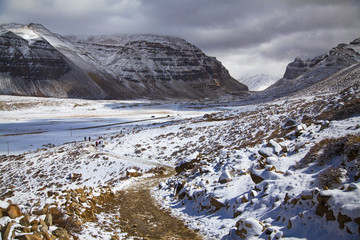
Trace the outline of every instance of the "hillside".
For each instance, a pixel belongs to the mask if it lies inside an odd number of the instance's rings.
[[[137,99],[141,98],[160,99],[174,98],[192,99],[217,98],[224,95],[242,94],[247,91],[247,87],[239,83],[229,75],[228,71],[215,58],[206,56],[201,50],[182,39],[171,37],[151,35],[124,35],[96,36],[85,39],[74,37],[66,37],[55,34],[38,24],[21,25],[17,24],[0,25],[0,94],[97,99]]]
[[[265,90],[253,96],[253,99],[271,99],[279,97],[288,96],[305,89],[311,86],[334,76],[340,71],[352,66],[360,62],[360,39],[356,39],[348,44],[343,43],[331,49],[328,54],[326,54],[310,59],[302,60],[304,59],[297,58],[291,63],[289,63],[284,74],[283,78],[279,80]]]

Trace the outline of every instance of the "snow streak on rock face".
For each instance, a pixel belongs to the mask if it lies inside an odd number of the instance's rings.
[[[37,80],[52,79],[57,80],[62,75],[69,71],[70,69],[64,59],[58,51],[45,40],[38,35],[37,38],[32,38],[28,40],[24,37],[23,39],[15,30],[14,32],[4,30],[1,31],[0,54],[0,72],[9,74],[11,76],[24,78],[26,80]]]
[[[149,35],[116,35],[93,37],[80,40],[75,37],[71,37],[74,44],[79,46],[91,55],[101,65],[110,70],[121,84],[136,83],[140,91],[147,95],[151,94],[167,96],[186,96],[191,98],[215,96],[222,93],[228,92],[247,91],[247,87],[239,83],[231,77],[226,69],[214,58],[206,56],[202,51],[193,45],[181,39],[173,37]]]
[[[172,98],[216,98],[225,94],[233,94],[248,90],[246,86],[233,79],[219,61],[212,57],[206,56],[201,50],[184,40],[178,38],[152,35],[117,35],[92,37],[85,39],[74,37],[65,38],[51,32],[39,24],[31,24],[27,25],[2,25],[0,39],[0,58],[1,88],[0,94],[13,94],[62,97],[103,98],[112,98],[123,99],[148,97],[157,99]],[[79,88],[88,86],[88,91],[83,92]],[[50,86],[58,91],[46,89]],[[32,88],[42,90],[40,91],[30,90]],[[56,83],[48,82],[56,79]],[[41,82],[37,80],[48,80]]]

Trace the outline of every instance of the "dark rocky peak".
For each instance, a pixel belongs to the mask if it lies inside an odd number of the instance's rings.
[[[311,68],[313,67],[321,61],[325,59],[327,56],[325,53],[324,55],[318,56],[312,59],[308,59],[304,60],[300,58],[295,58],[295,60],[293,62],[289,63],[287,67],[283,78],[289,79],[293,79],[299,76],[307,71]]]
[[[352,45],[360,45],[360,38],[358,38],[356,39],[349,43]]]
[[[302,60],[301,58],[296,58],[293,62],[289,63],[287,67],[283,78],[288,79],[294,79],[315,69],[320,68],[327,68],[331,74],[343,68],[351,65],[356,63],[360,61],[360,38],[358,38],[348,44],[342,43],[335,47],[330,50],[328,54],[321,55],[311,59]]]
[[[56,49],[43,38],[32,31],[27,25],[13,24],[0,26],[2,29],[0,33],[0,72],[8,74],[11,76],[20,77],[24,79],[33,80],[58,79],[63,74],[67,72],[69,68],[60,53],[57,52]]]

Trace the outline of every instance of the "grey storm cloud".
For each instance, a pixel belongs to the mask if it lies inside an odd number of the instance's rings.
[[[223,1],[217,0],[68,0],[1,0],[0,5],[0,23],[7,23],[11,22],[26,23],[34,22],[42,24],[50,30],[62,34],[85,34],[89,35],[123,33],[151,33],[178,36],[194,44],[210,55],[217,57],[229,70],[232,75],[237,78],[244,75],[250,75],[260,73],[266,73],[276,77],[281,77],[285,69],[287,63],[297,57],[313,57],[324,53],[341,42],[348,42],[360,36],[360,0],[291,0],[227,0]]]

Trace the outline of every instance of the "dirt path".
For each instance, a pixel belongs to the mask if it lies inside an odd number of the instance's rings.
[[[104,205],[103,211],[106,213],[119,213],[119,221],[116,223],[121,230],[121,232],[127,233],[129,237],[134,237],[134,239],[168,240],[173,239],[185,239],[198,240],[203,239],[194,231],[185,226],[182,221],[169,214],[171,213],[161,208],[153,200],[150,194],[150,189],[160,183],[164,179],[174,174],[174,170],[168,168],[166,175],[152,177],[140,181],[128,189],[118,192],[117,197],[112,201]]]

